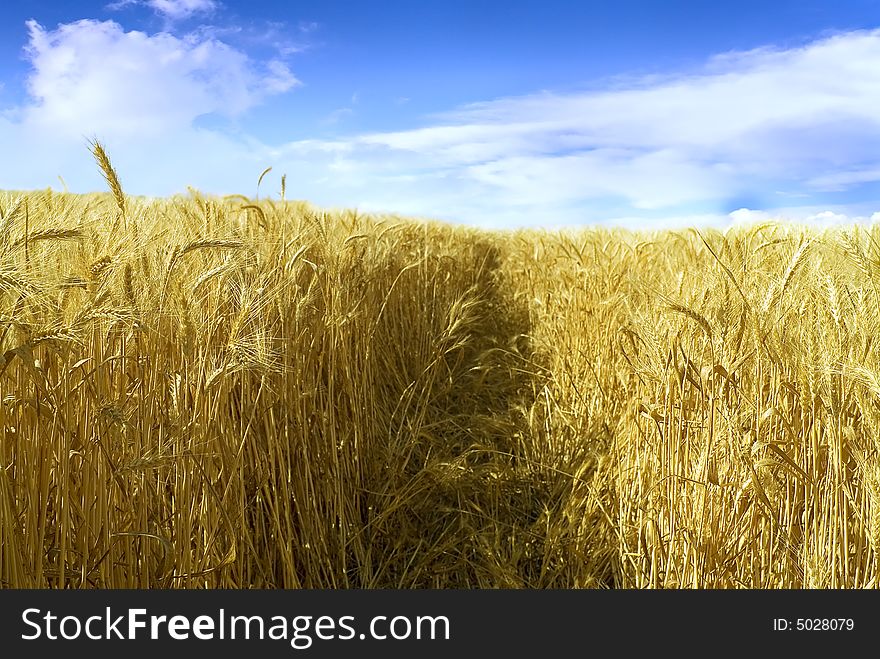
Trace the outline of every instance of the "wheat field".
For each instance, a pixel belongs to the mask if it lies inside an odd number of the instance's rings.
[[[92,148],[111,190],[108,194],[0,193],[0,587],[21,588],[869,588],[877,585],[880,530],[880,346],[876,345],[880,302],[880,230],[872,226],[818,229],[779,223],[719,230],[640,233],[612,229],[495,232],[412,219],[325,211],[283,199],[188,195],[156,200],[128,196],[98,143]]]

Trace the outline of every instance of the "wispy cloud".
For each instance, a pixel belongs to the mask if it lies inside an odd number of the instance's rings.
[[[331,112],[321,120],[321,123],[325,125],[335,125],[354,114],[354,109],[347,107],[339,108]]]
[[[117,11],[133,5],[142,5],[151,8],[158,14],[172,21],[184,20],[199,14],[209,14],[217,9],[220,3],[215,0],[116,0],[106,5],[107,10]]]
[[[109,11],[119,11],[124,9],[127,7],[142,4],[143,0],[116,0],[105,5],[105,9]]]
[[[366,136],[360,142],[386,147],[390,152],[415,152],[450,166],[461,167],[467,175],[517,196],[529,182],[534,195],[547,187],[564,189],[562,193],[587,198],[605,194],[627,197],[634,207],[653,207],[734,195],[741,189],[763,188],[769,196],[774,189],[815,188],[879,180],[880,148],[880,69],[873,65],[880,56],[880,32],[861,32],[842,35],[789,51],[762,50],[716,58],[703,71],[653,84],[635,84],[628,88],[566,95],[548,93],[481,103],[438,117],[439,123],[423,129]]]
[[[500,208],[518,208],[526,221],[543,207],[583,208],[592,204],[607,215],[622,205],[624,209],[674,212],[688,206],[727,214],[729,200],[746,195],[776,207],[793,196],[843,190],[880,181],[880,72],[880,30],[841,34],[790,50],[761,49],[743,53],[728,53],[710,60],[703,69],[681,75],[637,81],[613,89],[570,94],[545,93],[478,103],[434,117],[434,123],[418,129],[365,135],[349,140],[353,150],[347,160],[366,175],[395,177],[413,171],[437,183],[432,188],[435,213],[453,206],[462,185],[477,187]],[[599,219],[588,209],[584,221]],[[376,160],[383,162],[378,175]]]
[[[310,51],[323,45],[317,38],[321,25],[314,21],[299,21],[295,26],[283,21],[268,21],[264,23],[250,26],[245,29],[245,37],[253,43],[265,44],[274,48],[281,57],[288,57]]]
[[[196,14],[209,13],[217,8],[218,4],[215,0],[147,0],[147,4],[157,12],[171,19],[176,20],[184,19]]]

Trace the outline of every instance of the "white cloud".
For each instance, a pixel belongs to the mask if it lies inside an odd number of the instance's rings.
[[[880,222],[880,212],[873,212],[871,216],[859,213],[857,208],[843,208],[819,210],[815,207],[803,206],[776,209],[772,212],[742,208],[728,214],[728,218],[733,225],[751,225],[769,221],[794,222],[819,227],[828,227],[860,223]]]
[[[846,189],[855,184],[880,181],[880,69],[874,64],[880,57],[880,31],[846,33],[789,51],[764,49],[714,58],[698,73],[630,83],[629,87],[567,95],[548,93],[478,103],[437,117],[437,124],[420,129],[364,136],[359,141],[366,145],[387,147],[389,154],[414,153],[445,167],[456,167],[500,194],[536,198],[555,195],[583,199],[606,196],[625,197],[633,208],[650,208],[734,197],[746,190],[771,198],[798,193]]]
[[[156,11],[173,19],[177,19],[186,18],[197,13],[204,13],[213,11],[217,6],[216,0],[148,0],[146,3]]]
[[[157,12],[173,20],[179,20],[187,18],[198,13],[205,13],[210,12],[216,9],[218,3],[214,0],[147,0],[146,4],[152,8]]]
[[[868,183],[880,181],[880,167],[871,165],[863,169],[856,169],[849,171],[843,171],[823,174],[812,178],[808,181],[810,187],[821,190],[836,191],[845,190],[851,186],[863,183]]]
[[[142,0],[116,0],[110,3],[105,6],[105,9],[111,11],[118,11],[123,9],[129,6],[142,4]]]
[[[281,94],[301,84],[289,68],[286,63],[276,59],[267,62],[266,67],[266,74],[262,81],[263,91],[269,94]]]
[[[158,14],[172,21],[184,20],[198,14],[207,14],[213,12],[220,6],[216,0],[116,0],[106,5],[106,10],[117,11],[133,5],[143,5],[151,8]]]
[[[34,102],[24,109],[24,123],[29,127],[64,137],[95,135],[111,138],[153,139],[190,126],[197,117],[213,113],[233,117],[241,114],[270,95],[285,92],[299,83],[286,66],[277,60],[261,66],[251,61],[246,54],[220,41],[191,35],[181,38],[165,33],[151,35],[136,31],[125,31],[118,23],[83,20],[49,31],[34,21],[27,22],[30,38],[27,54],[33,67],[27,86]]]
[[[348,117],[352,116],[354,113],[354,109],[347,107],[335,109],[325,116],[321,121],[322,124],[327,125],[334,125],[339,123]]]
[[[597,149],[568,155],[505,155],[490,162],[465,166],[464,171],[468,177],[504,193],[505,199],[518,204],[538,204],[609,197],[627,198],[634,209],[656,209],[689,202],[710,200],[724,193],[723,176],[673,150],[660,150],[648,152],[623,149]],[[445,152],[469,161],[478,157],[480,148],[459,146]]]
[[[843,224],[855,221],[862,221],[866,218],[853,218],[843,213],[839,213],[827,210],[808,216],[805,220],[807,223],[816,224],[827,226]]]
[[[759,223],[773,219],[772,215],[766,211],[754,210],[746,208],[741,208],[729,213],[729,220],[735,225],[746,225]]]

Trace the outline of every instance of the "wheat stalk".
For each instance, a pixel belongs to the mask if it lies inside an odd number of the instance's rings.
[[[120,213],[124,217],[126,208],[126,199],[117,174],[102,144],[97,139],[90,142],[93,156],[101,171],[113,195]]]

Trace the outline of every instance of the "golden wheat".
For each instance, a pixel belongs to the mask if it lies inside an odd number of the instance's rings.
[[[398,218],[321,212],[302,203],[282,201],[200,195],[151,201],[126,197],[103,146],[91,145],[123,224],[105,222],[98,197],[41,192],[0,196],[0,586],[45,588],[172,587],[447,587],[731,588],[874,587],[877,583],[880,368],[877,227],[823,231],[771,223],[726,231],[637,233],[615,230],[491,232]]]

